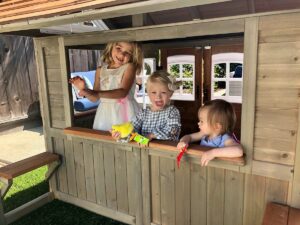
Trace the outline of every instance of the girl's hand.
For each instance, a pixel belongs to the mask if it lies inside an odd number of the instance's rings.
[[[177,149],[181,151],[186,145],[188,145],[191,140],[190,136],[188,135],[186,135],[182,137],[177,145]]]
[[[213,149],[205,152],[204,152],[201,158],[201,166],[207,166],[209,162],[210,161],[215,158],[215,156],[213,152]]]
[[[177,149],[181,151],[188,143],[184,141],[180,141],[177,145]]]
[[[91,96],[93,94],[93,90],[87,89],[83,89],[79,91],[78,94],[80,96],[84,97]]]
[[[81,77],[77,76],[73,78],[71,78],[69,79],[69,83],[70,83],[75,86],[78,90],[82,90],[85,89],[86,85],[85,82]]]

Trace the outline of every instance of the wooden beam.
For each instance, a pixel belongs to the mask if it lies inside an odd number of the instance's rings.
[[[242,168],[243,172],[251,173],[253,154],[254,127],[255,115],[255,103],[256,83],[257,57],[258,47],[258,18],[247,18],[245,22],[244,49],[244,59],[246,59],[244,63],[243,81],[245,85],[243,87],[243,103],[242,112],[241,131],[242,129],[241,138],[241,142],[243,145],[247,158],[246,166]]]
[[[54,198],[54,196],[53,192],[48,192],[27,203],[5,214],[6,220],[8,224],[12,223],[22,217],[22,216],[26,215],[31,212],[52,201]]]
[[[20,30],[39,29],[43,27],[54,26],[65,24],[87,21],[88,20],[105,19],[117,17],[153,12],[187,7],[217,3],[229,1],[230,0],[204,0],[200,1],[190,0],[163,0],[165,1],[157,0],[149,0],[147,1],[143,1],[122,5],[115,6],[94,10],[84,11],[79,13],[75,13],[56,17],[36,19],[28,19],[25,21],[3,25],[0,26],[0,33],[9,32]]]
[[[88,34],[80,34],[68,35],[64,36],[65,45],[68,46],[82,45],[99,44],[104,44],[108,42],[115,41],[142,41],[155,40],[172,39],[188,37],[193,37],[209,35],[225,34],[234,33],[244,33],[244,19],[234,19],[232,20],[208,20],[179,23],[172,24],[151,26],[138,28],[133,28],[118,30],[98,32]]]

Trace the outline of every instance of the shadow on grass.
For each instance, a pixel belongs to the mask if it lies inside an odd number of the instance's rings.
[[[11,224],[12,225],[125,225],[125,224],[93,213],[83,209],[64,202],[58,200],[54,200],[40,208]]]
[[[44,181],[27,189],[26,189],[13,194],[13,195],[7,197],[4,201],[4,211],[7,212],[12,210],[36,198],[42,195],[43,194],[48,192],[49,188],[48,182]],[[15,184],[13,185],[17,185],[19,184]]]
[[[86,225],[125,225],[125,224],[96,214],[86,210],[78,207],[58,200],[55,200],[25,216],[10,225]],[[48,182],[44,181],[31,187],[13,194],[4,200],[4,208],[5,212],[10,211],[30,201],[47,192],[48,192],[49,188]]]

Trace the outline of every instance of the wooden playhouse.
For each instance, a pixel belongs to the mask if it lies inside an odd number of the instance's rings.
[[[63,1],[56,1],[57,6],[43,3],[48,9],[44,11],[40,8],[40,16],[23,11],[11,3],[16,0],[2,1],[7,9],[7,15],[0,16],[0,32],[20,33],[44,27],[96,19],[120,19],[120,27],[124,26],[128,17],[132,16],[134,27],[85,33],[36,37],[34,41],[38,75],[41,106],[47,151],[59,154],[61,158],[61,165],[50,181],[51,190],[42,201],[46,202],[55,198],[84,208],[99,214],[130,224],[157,225],[161,224],[172,225],[257,225],[262,224],[265,208],[268,202],[276,202],[300,209],[300,112],[299,107],[300,85],[300,4],[296,1],[254,1],[250,0],[238,1],[207,0],[203,1],[182,1],[178,0],[156,1],[89,1],[63,5]],[[211,73],[211,60],[213,54],[230,51],[243,53],[243,71],[241,103],[234,106],[240,113],[240,139],[245,151],[245,157],[234,159],[215,159],[206,168],[199,165],[202,149],[194,144],[183,160],[179,170],[176,165],[177,151],[173,142],[153,141],[148,148],[141,148],[134,143],[122,144],[114,142],[108,133],[81,127],[75,127],[77,120],[73,108],[71,90],[68,80],[70,75],[69,49],[94,49],[101,50],[107,42],[124,40],[139,41],[143,47],[146,57],[157,58],[162,69],[166,69],[166,58],[175,54],[192,54],[199,63],[195,63],[195,72],[194,101],[173,102],[182,110],[185,131],[190,131],[194,129],[197,108],[204,102],[212,98]],[[16,220],[9,215],[1,213],[0,220],[2,225]],[[145,21],[149,21],[149,14],[153,23],[160,18],[163,24],[148,25]],[[58,16],[46,18],[39,17],[52,15],[54,7]],[[173,17],[176,23],[170,23],[167,16]],[[191,21],[180,22],[179,16]],[[8,14],[9,10],[19,12],[19,14]],[[61,15],[63,11],[71,13]],[[49,163],[46,159],[42,164]]]

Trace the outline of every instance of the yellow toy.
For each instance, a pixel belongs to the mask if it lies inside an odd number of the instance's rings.
[[[118,142],[128,142],[132,140],[133,140],[143,145],[148,145],[149,141],[149,139],[135,132],[134,134],[133,132],[134,128],[132,124],[133,123],[128,122],[126,123],[114,125],[112,127],[112,133],[117,132],[121,133],[120,134],[120,139],[118,139]]]
[[[128,142],[130,138],[132,131],[133,133],[134,128],[132,124],[133,123],[128,122],[126,123],[114,125],[112,127],[112,133],[117,132],[121,133],[120,134],[120,140],[118,141],[123,142]]]

